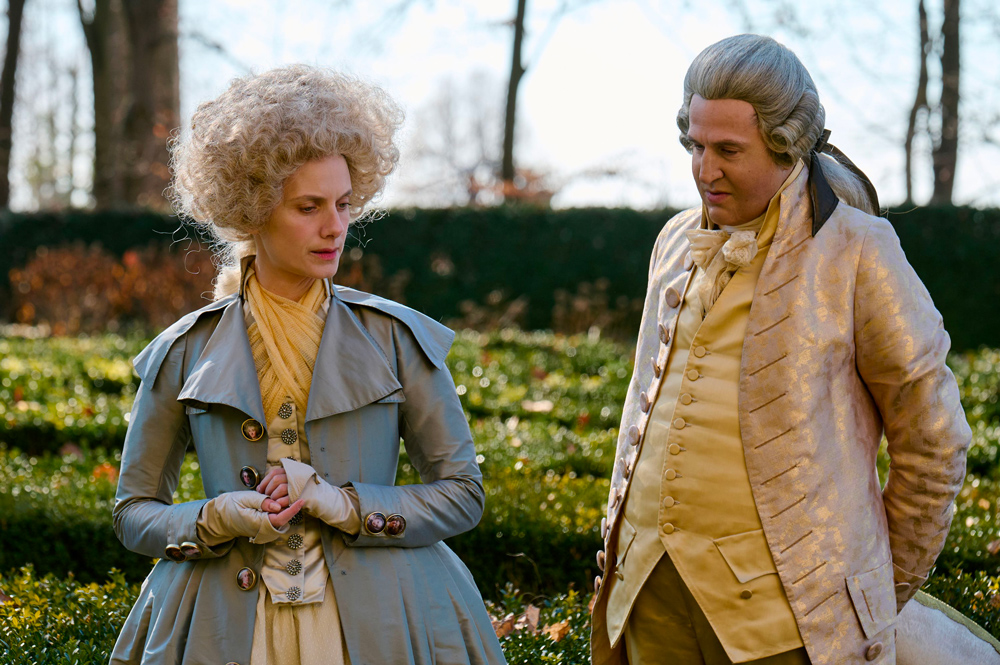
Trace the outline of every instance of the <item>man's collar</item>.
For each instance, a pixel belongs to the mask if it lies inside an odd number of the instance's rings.
[[[813,210],[812,235],[815,237],[837,207],[839,200],[826,178],[821,166],[821,161],[814,152],[809,164],[808,188]]]

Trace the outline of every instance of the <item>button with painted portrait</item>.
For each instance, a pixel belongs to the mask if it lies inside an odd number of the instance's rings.
[[[382,533],[386,526],[386,518],[384,514],[379,512],[371,512],[366,518],[364,524],[365,529],[369,534],[374,535]]]
[[[196,543],[188,541],[180,544],[180,548],[182,552],[187,559],[199,559],[203,554],[201,547]]]
[[[250,441],[258,441],[264,436],[264,429],[261,423],[252,418],[244,421],[241,428],[243,436]]]
[[[241,468],[240,475],[240,479],[243,485],[248,488],[255,488],[258,484],[260,480],[260,473],[252,466],[245,466]]]
[[[164,553],[165,557],[176,562],[182,562],[185,560],[185,556],[180,547],[176,544],[168,544],[165,548]]]
[[[392,514],[386,520],[385,532],[388,536],[400,536],[405,531],[406,523],[402,515],[396,514]]]
[[[255,571],[247,566],[238,571],[237,576],[237,586],[244,591],[249,591],[255,586],[257,579],[257,575]]]

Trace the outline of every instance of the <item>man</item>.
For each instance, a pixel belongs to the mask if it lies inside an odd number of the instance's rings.
[[[906,261],[891,226],[879,217],[874,188],[847,158],[826,142],[825,115],[811,77],[793,53],[768,37],[740,35],[712,45],[696,58],[686,75],[684,101],[677,120],[704,206],[678,214],[663,228],[654,248],[633,379],[626,399],[600,554],[592,642],[594,663],[758,663],[766,665],[895,662],[895,618],[924,581],[945,541],[971,438],[954,379],[944,362],[950,342],[928,293]],[[892,466],[884,490],[880,488],[874,461],[884,431]]]

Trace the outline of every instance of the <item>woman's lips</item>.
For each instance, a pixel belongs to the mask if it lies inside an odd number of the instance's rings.
[[[330,260],[335,259],[339,250],[333,249],[331,250],[317,250],[312,252],[313,254],[322,259],[326,260]]]

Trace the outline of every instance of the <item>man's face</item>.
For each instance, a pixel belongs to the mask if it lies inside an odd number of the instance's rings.
[[[751,221],[764,213],[770,200],[791,171],[793,167],[781,167],[774,162],[760,134],[753,106],[746,101],[730,99],[707,100],[695,94],[690,101],[688,138],[692,141],[692,172],[701,197],[707,208],[711,221],[717,225],[736,226]]]

